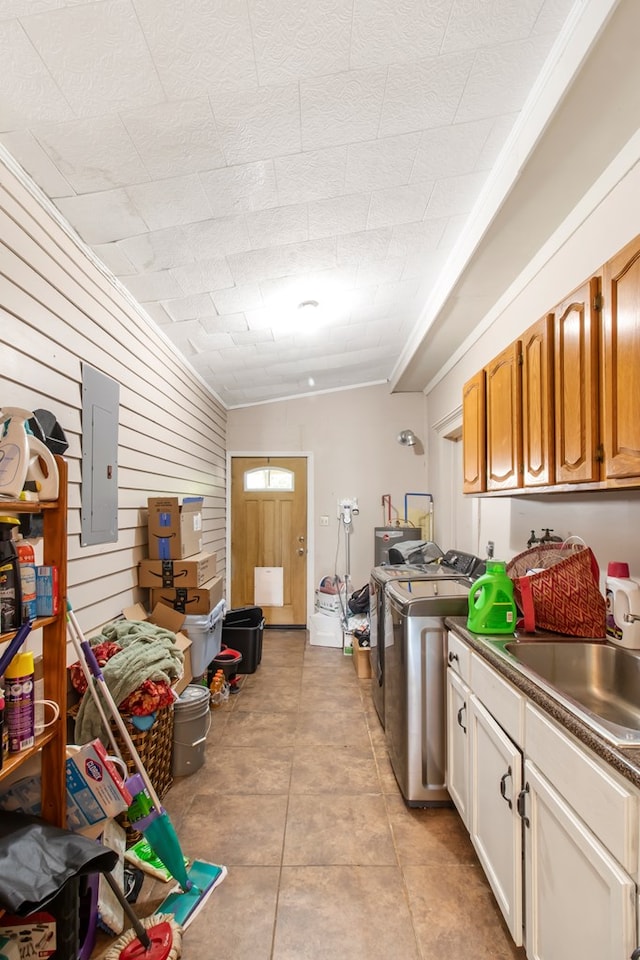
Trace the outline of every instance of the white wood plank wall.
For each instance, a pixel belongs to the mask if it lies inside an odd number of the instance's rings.
[[[225,459],[227,414],[224,407],[143,313],[139,312],[113,280],[59,224],[36,193],[0,156],[0,406],[48,409],[55,414],[68,439],[69,477],[69,596],[84,631],[90,633],[135,601],[147,602],[148,594],[137,587],[137,563],[147,555],[146,504],[148,495],[203,495],[204,548],[216,554],[219,574],[225,571]],[[118,542],[88,547],[80,547],[81,465],[81,365],[83,361],[120,383]]]

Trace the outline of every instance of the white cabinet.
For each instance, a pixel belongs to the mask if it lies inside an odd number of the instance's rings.
[[[470,829],[468,810],[469,798],[468,704],[470,696],[469,688],[454,669],[447,669],[447,764],[446,781],[448,792],[458,811],[465,826]]]
[[[470,794],[470,833],[473,844],[516,945],[522,945],[522,825],[517,809],[517,799],[522,786],[522,756],[520,751],[476,697],[471,695],[469,712],[470,766],[469,788]]]
[[[525,764],[525,812],[526,916],[526,953],[529,960],[567,960],[574,957],[583,960],[628,960],[636,946],[636,884],[534,765],[527,760]]]

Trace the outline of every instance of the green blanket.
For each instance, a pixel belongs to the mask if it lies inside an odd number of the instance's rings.
[[[90,639],[91,647],[108,640],[119,644],[123,649],[108,660],[102,669],[105,680],[115,702],[119,704],[141,685],[144,680],[165,681],[170,684],[182,677],[184,657],[182,652],[175,643],[175,634],[145,621],[133,621],[123,620],[107,624],[98,636]],[[108,740],[98,711],[91,693],[87,691],[82,699],[76,720],[75,739],[78,744],[84,744],[98,737],[107,745]],[[110,708],[101,696],[106,716],[110,716]]]

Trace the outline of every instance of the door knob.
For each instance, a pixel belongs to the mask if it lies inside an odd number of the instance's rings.
[[[303,547],[299,547],[301,548],[298,548],[297,552],[299,556],[303,556],[305,554],[305,550]]]
[[[298,536],[297,540],[298,540],[299,543],[304,543],[305,539],[305,537],[303,536]]]

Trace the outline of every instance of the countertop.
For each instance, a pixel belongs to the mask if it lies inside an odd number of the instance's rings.
[[[640,790],[640,745],[625,746],[613,744],[588,726],[586,722],[575,716],[518,668],[517,664],[505,660],[492,644],[499,640],[504,641],[505,637],[488,637],[475,634],[467,629],[465,617],[450,617],[445,620],[446,626],[467,642],[470,647],[487,661],[493,668],[527,696],[535,704],[636,787]],[[562,640],[561,636],[554,634],[546,638],[550,640]]]

